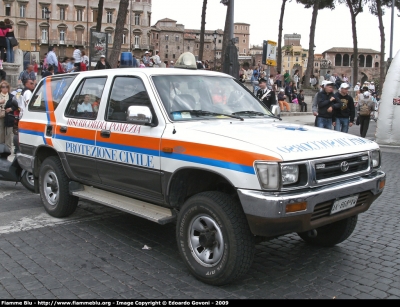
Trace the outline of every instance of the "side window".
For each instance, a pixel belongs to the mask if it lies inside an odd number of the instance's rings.
[[[153,114],[153,118],[156,118],[149,98],[143,83],[141,79],[134,77],[116,77],[113,84],[111,94],[109,98],[107,110],[106,115],[106,120],[110,121],[127,122],[127,111],[130,106],[148,106]]]
[[[67,117],[79,117],[91,119],[96,119],[102,95],[103,90],[107,79],[106,77],[100,77],[98,78],[92,78],[84,79],[80,84],[74,94],[66,110],[65,115]]]
[[[54,110],[56,110],[64,95],[70,86],[72,82],[76,76],[74,75],[72,76],[54,77],[47,79],[43,82],[41,82],[30,101],[28,108],[29,111],[46,112],[46,103],[50,103],[52,102],[54,106]],[[47,82],[51,82],[51,91],[49,92],[47,86]],[[46,86],[47,91],[44,90]]]

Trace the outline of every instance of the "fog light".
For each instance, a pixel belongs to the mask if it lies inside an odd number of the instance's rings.
[[[291,213],[301,211],[303,211],[307,209],[307,202],[300,202],[302,203],[298,203],[290,204],[286,205],[286,213]]]

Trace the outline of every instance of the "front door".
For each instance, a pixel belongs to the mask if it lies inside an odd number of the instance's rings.
[[[163,127],[157,124],[157,119],[148,94],[141,78],[133,76],[116,76],[113,80],[104,115],[104,123],[98,127],[96,134],[97,162],[97,168],[102,184],[127,194],[141,198],[158,201],[162,199],[160,167],[160,141],[163,131]],[[154,127],[130,124],[127,120],[127,111],[130,106],[147,106],[152,110]]]

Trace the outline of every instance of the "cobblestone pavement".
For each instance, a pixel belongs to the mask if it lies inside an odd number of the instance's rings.
[[[78,209],[71,218],[61,220],[52,218],[45,213],[38,195],[31,194],[20,185],[9,183],[0,183],[0,298],[41,299],[135,298],[140,299],[184,298],[205,299],[270,299],[279,298],[348,299],[352,298],[367,299],[400,299],[400,267],[399,248],[400,242],[399,171],[400,167],[399,150],[383,149],[383,168],[387,173],[387,185],[383,194],[366,213],[361,214],[355,231],[349,239],[333,248],[317,248],[308,246],[294,233],[257,245],[255,260],[247,275],[234,283],[223,287],[215,287],[203,284],[190,275],[178,253],[175,238],[175,226],[171,224],[164,226],[92,203],[81,201]],[[144,245],[150,246],[151,250],[142,250]]]

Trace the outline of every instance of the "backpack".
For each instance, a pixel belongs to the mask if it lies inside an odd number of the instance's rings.
[[[370,114],[370,110],[368,104],[369,103],[362,103],[364,104],[360,105],[360,115],[363,116],[369,116]]]

